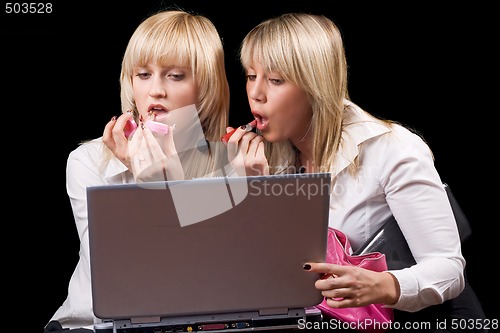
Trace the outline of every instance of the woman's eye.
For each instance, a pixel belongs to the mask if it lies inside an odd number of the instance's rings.
[[[185,77],[185,75],[183,74],[168,74],[168,77],[173,79],[174,80],[179,81],[184,79]]]
[[[255,81],[256,77],[256,75],[252,75],[248,74],[246,76],[247,80],[251,81]]]
[[[282,79],[274,79],[270,78],[269,80],[272,84],[276,85],[280,85],[284,83],[284,80]]]
[[[141,79],[146,79],[151,76],[149,73],[139,73],[135,75]]]

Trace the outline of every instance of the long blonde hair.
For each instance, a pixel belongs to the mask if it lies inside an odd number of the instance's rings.
[[[301,13],[287,13],[260,23],[248,33],[241,44],[240,53],[241,64],[245,69],[251,67],[254,62],[258,62],[264,67],[266,71],[279,73],[286,80],[306,90],[312,110],[313,146],[313,161],[318,171],[329,170],[334,164],[335,155],[341,141],[342,127],[342,118],[344,113],[345,101],[349,100],[347,84],[347,65],[343,43],[339,29],[332,21],[324,16]],[[275,168],[274,173],[280,173],[291,165],[295,165],[295,153],[290,141],[271,144],[267,143],[266,147],[270,166]]]

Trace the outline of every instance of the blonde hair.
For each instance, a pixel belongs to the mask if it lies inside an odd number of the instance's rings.
[[[120,92],[122,113],[132,109],[137,123],[139,114],[133,96],[133,86],[132,82],[135,69],[149,63],[166,64],[173,64],[191,68],[198,90],[198,101],[196,105],[198,115],[209,149],[205,151],[199,151],[195,150],[179,153],[183,165],[186,179],[205,176],[214,172],[220,165],[223,152],[220,145],[210,143],[218,143],[227,126],[229,107],[229,86],[226,74],[222,41],[214,24],[206,17],[176,9],[161,11],[145,19],[135,30],[129,41],[123,57],[120,78]],[[113,157],[112,153],[106,148],[108,160]]]
[[[148,63],[173,63],[191,68],[199,90],[199,100],[196,106],[206,139],[213,142],[218,141],[225,132],[229,107],[229,87],[226,75],[222,41],[213,23],[206,17],[179,10],[170,10],[156,13],[143,21],[137,28],[130,39],[123,58],[120,80],[122,113],[132,109],[137,116],[137,111],[133,98],[132,77],[135,69]]]
[[[336,25],[329,19],[324,16],[301,13],[289,13],[264,21],[251,30],[244,39],[240,48],[240,56],[241,64],[245,69],[251,67],[254,62],[258,62],[267,72],[277,72],[286,80],[304,89],[308,96],[312,111],[313,145],[313,154],[314,168],[318,171],[328,171],[333,167],[336,153],[341,141],[345,103],[349,98],[347,83],[347,65],[341,33]],[[266,150],[269,160],[270,166],[275,168],[274,173],[283,172],[291,166],[295,166],[295,154],[291,141],[275,143],[267,143]]]

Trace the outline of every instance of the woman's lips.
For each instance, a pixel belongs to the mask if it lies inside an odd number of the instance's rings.
[[[258,114],[254,113],[254,117],[256,122],[256,126],[258,130],[263,131],[261,130],[265,130],[268,125],[268,119]]]
[[[169,114],[168,111],[164,110],[160,111],[156,110],[154,111],[153,112],[153,120],[161,122],[166,120]]]

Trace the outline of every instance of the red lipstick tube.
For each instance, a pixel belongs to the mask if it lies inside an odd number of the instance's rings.
[[[257,122],[255,121],[257,120],[254,120],[249,123],[240,127],[241,128],[245,130],[245,132],[249,132],[254,128],[255,128]],[[234,129],[230,132],[226,133],[221,139],[222,142],[226,144],[230,138],[235,132],[237,129],[238,128]]]

